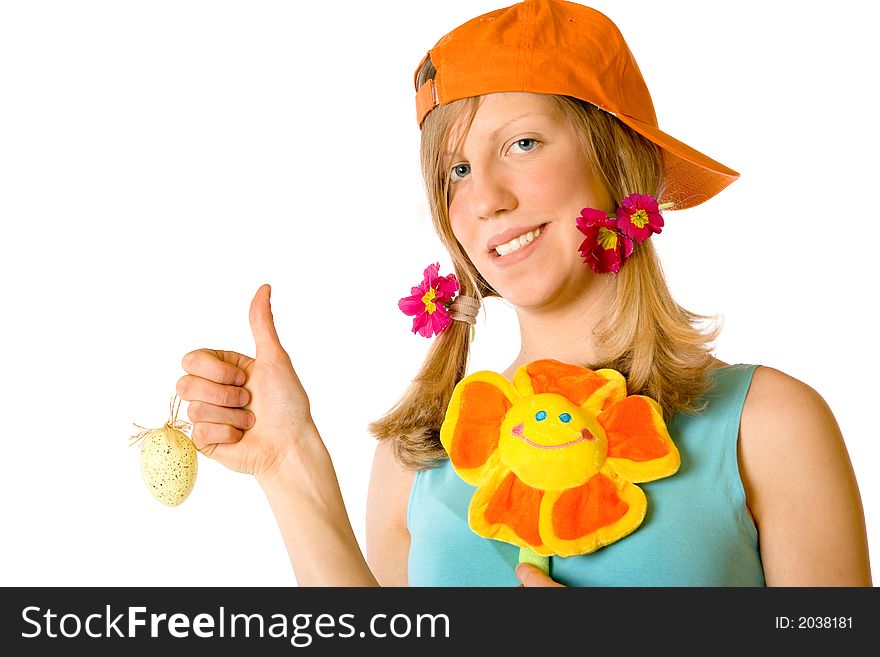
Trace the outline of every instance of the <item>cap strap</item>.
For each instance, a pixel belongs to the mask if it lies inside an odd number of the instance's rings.
[[[420,128],[426,115],[439,104],[437,97],[435,84],[433,79],[428,79],[417,92],[416,97],[417,119]]]

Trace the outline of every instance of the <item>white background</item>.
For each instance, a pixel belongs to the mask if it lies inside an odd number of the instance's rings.
[[[127,445],[134,425],[162,426],[186,352],[202,346],[254,354],[247,309],[260,283],[271,282],[277,328],[312,399],[313,413],[334,460],[356,534],[363,545],[366,490],[374,443],[365,426],[391,406],[416,372],[428,345],[395,306],[432,261],[448,273],[449,261],[431,230],[419,172],[411,73],[423,55],[445,32],[472,17],[503,5],[496,0],[455,0],[404,2],[0,1],[0,321],[2,423],[0,489],[0,582],[4,585],[289,585],[296,583],[273,517],[256,482],[200,456],[196,489],[182,507],[168,508],[152,499],[140,477],[138,449]],[[810,384],[826,398],[841,425],[861,488],[874,562],[880,564],[880,486],[877,475],[877,309],[878,141],[874,95],[879,42],[865,2],[738,2],[595,0],[623,31],[651,88],[661,128],[742,173],[741,179],[703,207],[667,215],[667,227],[657,242],[675,298],[692,311],[722,316],[725,327],[716,349],[722,361],[769,364]],[[517,351],[518,337],[511,308],[491,302],[479,325],[471,369],[504,369]]]

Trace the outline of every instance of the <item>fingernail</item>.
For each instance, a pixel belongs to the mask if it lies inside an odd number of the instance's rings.
[[[255,422],[255,417],[254,415],[249,413],[247,416],[246,421],[246,426],[249,428],[253,426]]]
[[[243,372],[238,372],[235,376],[234,383],[236,386],[240,386],[244,384],[245,382],[245,376]]]

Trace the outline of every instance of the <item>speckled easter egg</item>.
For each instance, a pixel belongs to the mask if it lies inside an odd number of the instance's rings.
[[[144,481],[152,494],[157,500],[169,506],[177,506],[187,498],[193,489],[197,473],[197,450],[188,436],[180,430],[169,427],[165,427],[148,432],[141,445],[141,469]]]

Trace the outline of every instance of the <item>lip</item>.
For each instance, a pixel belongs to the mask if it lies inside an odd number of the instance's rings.
[[[538,228],[546,225],[546,222],[537,224],[530,227],[526,227],[512,228],[491,237],[487,243],[487,251],[493,252],[496,246],[507,243],[514,238],[533,231]]]
[[[489,244],[502,244],[510,240],[519,235],[527,233],[537,228],[541,228],[541,232],[539,236],[527,244],[516,251],[505,256],[501,256],[495,251],[493,246],[489,253],[489,258],[493,265],[500,267],[504,267],[516,264],[528,257],[536,247],[543,239],[549,227],[549,223],[535,225],[533,228],[517,229],[513,229],[500,234],[490,239]],[[500,238],[501,241],[496,241]]]

